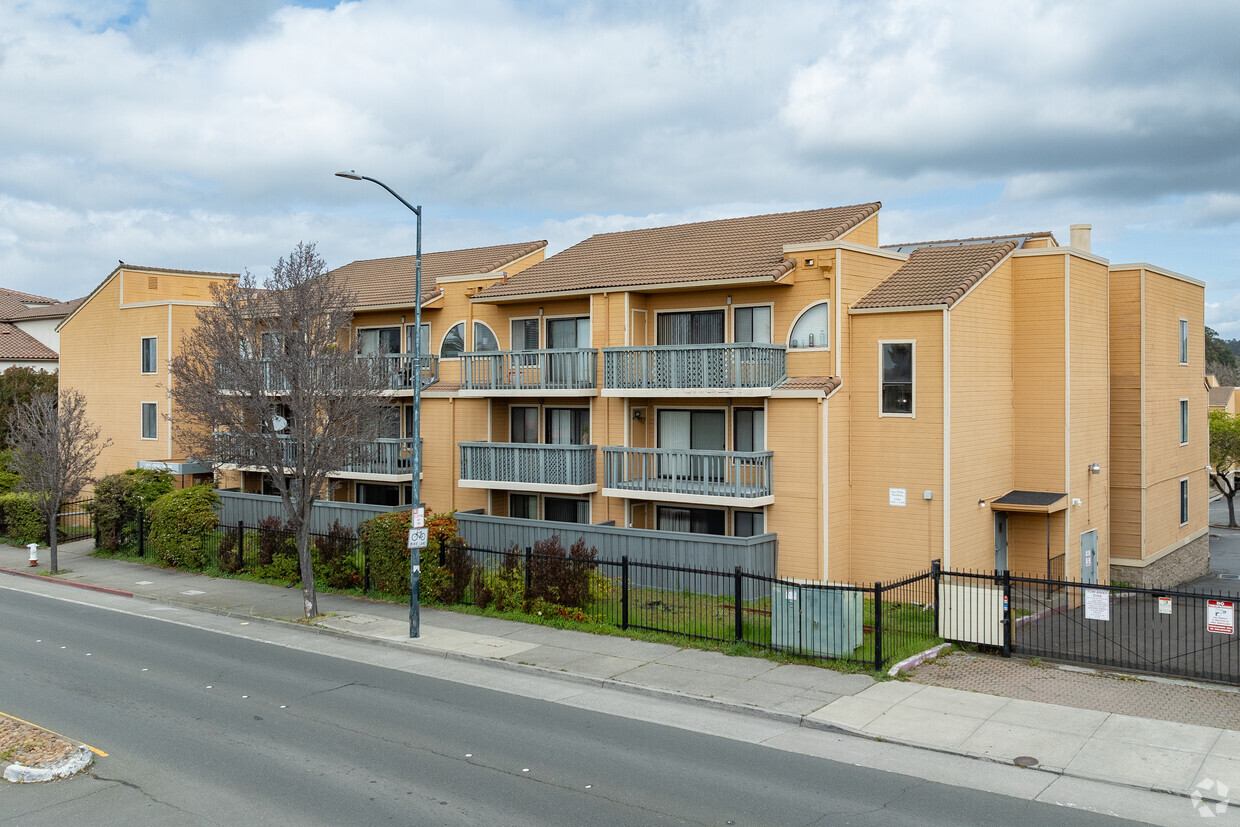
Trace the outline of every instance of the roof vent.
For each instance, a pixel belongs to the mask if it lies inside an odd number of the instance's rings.
[[[1091,224],[1074,224],[1070,226],[1070,247],[1089,253],[1090,252],[1091,232]]]

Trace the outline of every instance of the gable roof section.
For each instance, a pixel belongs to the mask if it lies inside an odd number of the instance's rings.
[[[75,305],[56,327],[56,331],[59,331],[116,276],[123,271],[131,271],[161,274],[215,277],[223,279],[238,279],[240,274],[203,271],[198,271],[128,265],[122,263],[117,266],[86,296],[67,303]]]
[[[852,310],[909,307],[951,307],[1005,257],[1020,246],[1016,239],[1002,241],[948,246],[919,246],[912,251],[908,261],[854,304]]]
[[[3,318],[10,321],[24,321],[42,319],[54,319],[67,316],[74,312],[85,300],[85,296],[66,302],[56,302],[46,306],[29,308],[23,307],[22,312],[17,312]]]
[[[1232,396],[1236,389],[1230,386],[1218,386],[1214,387],[1210,387],[1208,393],[1208,407],[1225,407],[1231,402]]]
[[[58,354],[21,329],[10,323],[0,321],[0,359],[23,359],[58,360]]]
[[[877,202],[851,206],[718,220],[656,228],[597,234],[500,283],[479,292],[474,300],[504,300],[536,295],[746,279],[774,281],[789,273],[794,265],[783,256],[782,245],[835,240],[877,212],[881,205]]]
[[[331,272],[335,275],[346,279],[349,287],[358,293],[358,308],[410,304],[415,282],[415,255],[355,261]],[[422,301],[426,302],[439,294],[438,279],[472,275],[489,274],[519,259],[546,247],[547,241],[532,241],[519,243],[422,254]]]
[[[26,302],[45,304],[57,303],[56,299],[38,296],[5,288],[0,288],[0,318],[5,320],[14,318],[32,309],[26,306]]]

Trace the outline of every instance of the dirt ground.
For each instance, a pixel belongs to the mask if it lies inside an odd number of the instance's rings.
[[[39,728],[14,719],[0,717],[0,766],[12,763],[17,763],[27,767],[45,766],[67,758],[77,750],[76,745],[56,735]]]

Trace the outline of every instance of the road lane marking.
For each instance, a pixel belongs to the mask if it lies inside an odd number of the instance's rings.
[[[73,742],[82,743],[95,754],[102,757],[109,757],[107,753],[94,747],[66,736],[42,726],[0,711],[0,715],[10,719],[36,728]]]

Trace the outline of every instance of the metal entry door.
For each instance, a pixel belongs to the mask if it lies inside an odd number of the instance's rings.
[[[1093,584],[1098,583],[1098,534],[1097,529],[1081,534],[1080,556],[1081,564],[1081,582]]]
[[[995,522],[995,571],[1008,571],[1008,513],[997,510],[994,514]]]

